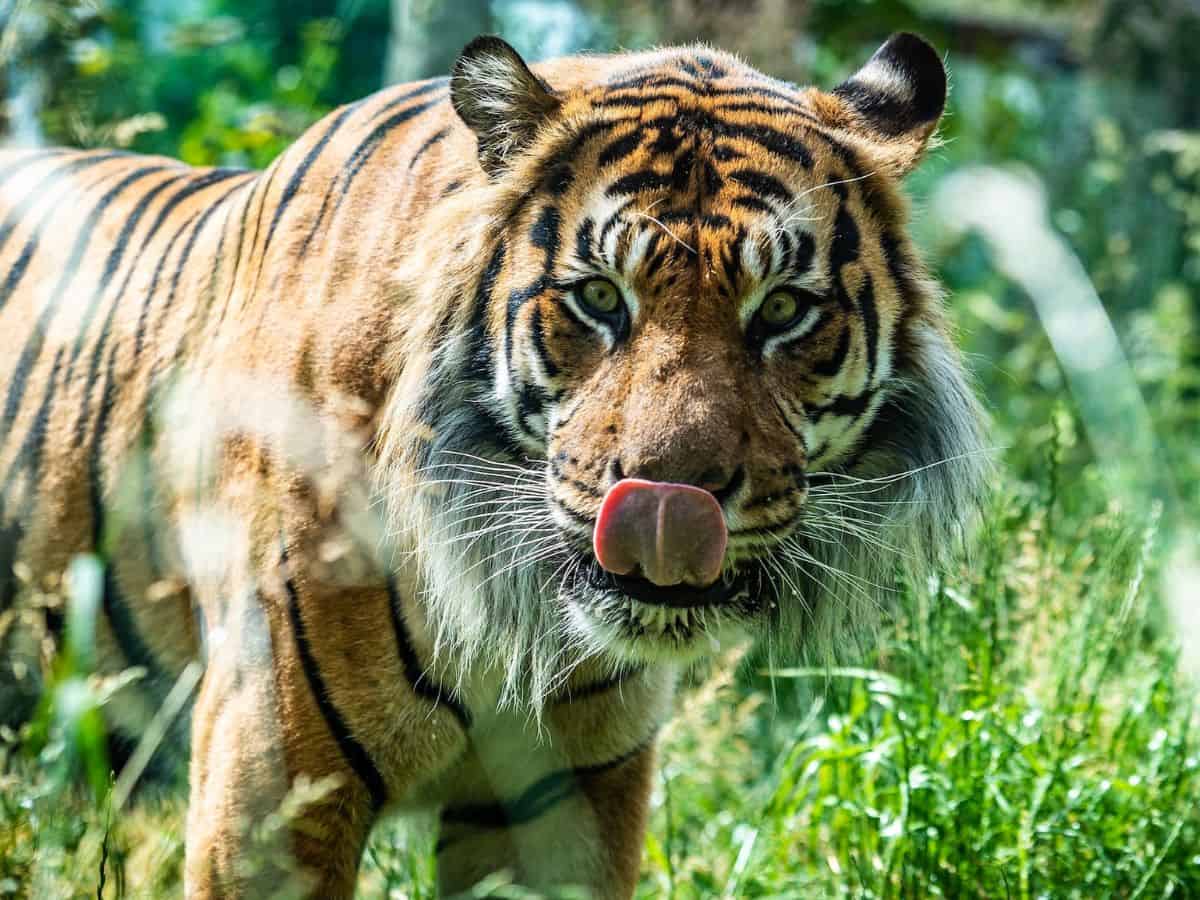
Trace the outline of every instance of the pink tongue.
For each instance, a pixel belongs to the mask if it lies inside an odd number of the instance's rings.
[[[684,583],[702,587],[713,583],[719,577],[727,543],[727,533],[720,505],[710,492],[688,485],[625,479],[615,484],[604,497],[596,523],[593,540],[596,557],[602,567],[612,573],[626,576],[640,566],[643,577],[660,587]]]

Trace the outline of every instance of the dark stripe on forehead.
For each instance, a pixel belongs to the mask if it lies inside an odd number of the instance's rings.
[[[600,254],[604,253],[608,242],[608,238],[612,231],[620,225],[625,226],[629,224],[622,219],[623,215],[636,201],[632,198],[612,212],[601,228],[597,241],[597,247]]]
[[[577,229],[575,247],[578,260],[583,263],[593,263],[595,259],[593,247],[593,235],[595,227],[594,219],[587,217],[580,224]]]
[[[746,237],[746,231],[739,227],[735,236],[732,241],[722,245],[720,253],[720,258],[724,274],[729,287],[735,292],[739,289],[739,274],[742,268],[741,261],[742,250]]]
[[[811,269],[815,253],[815,238],[807,232],[799,232],[790,236],[781,231],[780,236],[787,237],[790,246],[784,265],[784,275],[790,277],[796,277],[805,273]],[[794,245],[790,244],[794,239]]]
[[[758,195],[787,204],[793,200],[793,194],[780,180],[766,173],[751,169],[741,169],[728,174],[730,179],[749,188]]]
[[[548,205],[541,212],[530,230],[530,240],[532,244],[545,252],[545,270],[548,271],[553,265],[557,257],[559,246],[559,233],[561,222],[561,215],[556,207]]]
[[[615,139],[602,149],[597,159],[597,167],[601,168],[622,161],[635,152],[640,146],[645,136],[643,129],[638,128],[621,137]]]
[[[797,138],[765,125],[753,124],[744,125],[725,125],[716,132],[718,137],[739,138],[757,143],[772,153],[797,163],[805,168],[812,168],[812,156],[810,150]]]
[[[673,175],[663,175],[653,171],[642,171],[623,176],[609,186],[605,195],[612,197],[637,193],[649,190],[660,190],[672,187],[674,183]]]
[[[861,242],[860,234],[857,224],[845,205],[840,204],[837,214],[829,254],[830,271],[836,282],[839,302],[848,310],[852,306],[843,284],[840,274],[843,267],[859,258]]]

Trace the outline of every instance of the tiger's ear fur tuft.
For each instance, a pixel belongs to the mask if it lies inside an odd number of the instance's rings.
[[[831,113],[836,125],[859,134],[878,147],[879,155],[901,176],[916,166],[943,112],[947,91],[946,73],[938,53],[922,37],[909,33],[898,33],[891,36],[855,74],[832,91],[834,106],[822,104],[827,115]]]
[[[466,46],[453,67],[450,88],[452,104],[458,115],[477,137],[479,161],[486,172],[493,176],[502,172],[511,156],[532,141],[542,123],[560,107],[560,100],[550,88],[534,74],[514,48],[497,36],[479,36]]]

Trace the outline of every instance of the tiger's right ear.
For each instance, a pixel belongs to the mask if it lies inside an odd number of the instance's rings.
[[[823,97],[818,111],[830,124],[856,133],[870,142],[877,158],[897,174],[903,175],[916,166],[941,117],[947,96],[947,78],[940,56],[925,40],[911,33],[899,33],[891,36],[855,74]]]
[[[561,101],[549,87],[533,73],[515,49],[499,37],[481,35],[467,45],[453,67],[450,88],[451,100],[456,113],[477,136],[479,161],[488,174],[494,176],[503,171],[512,155],[531,143],[543,122],[559,108]]]

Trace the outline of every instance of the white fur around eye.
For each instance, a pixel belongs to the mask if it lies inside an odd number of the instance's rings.
[[[576,292],[573,288],[563,292],[562,301],[571,311],[578,320],[587,324],[604,339],[606,347],[610,349],[615,343],[616,335],[610,325],[602,321],[576,298]],[[621,279],[610,273],[593,273],[577,277],[576,284],[585,282],[590,278],[604,278],[615,286],[622,302],[625,306],[631,324],[636,320],[638,309],[635,292]]]
[[[810,307],[797,323],[786,331],[772,336],[765,341],[763,347],[763,357],[769,357],[774,350],[780,346],[800,339],[812,331],[818,324],[822,316],[822,312],[819,306],[814,305]]]

